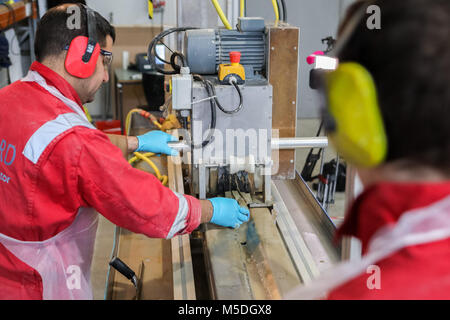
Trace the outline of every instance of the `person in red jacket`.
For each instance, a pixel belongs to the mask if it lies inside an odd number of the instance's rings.
[[[90,271],[98,219],[97,211],[115,224],[134,232],[157,238],[168,238],[192,232],[200,223],[209,222],[228,227],[238,227],[249,218],[248,210],[239,206],[235,200],[220,198],[199,200],[187,195],[178,194],[163,186],[154,175],[132,168],[123,156],[122,151],[111,143],[107,136],[89,123],[81,105],[93,100],[101,85],[109,80],[107,68],[111,61],[111,51],[115,37],[114,28],[97,13],[83,6],[79,6],[81,21],[79,28],[68,28],[68,20],[73,14],[68,5],[50,9],[41,20],[36,34],[35,47],[37,62],[33,63],[26,77],[0,90],[0,299],[92,299]],[[161,132],[151,133],[138,137],[129,137],[129,148],[162,153],[172,153],[167,144],[173,137]],[[76,56],[81,44],[76,41],[82,41],[81,54],[92,55],[85,61]],[[87,47],[88,37],[99,42]],[[79,77],[73,74],[86,74],[91,67],[90,75]]]
[[[368,2],[360,0],[351,7],[339,33],[341,38],[349,29],[358,11],[363,13],[338,55],[340,63],[357,62],[369,71],[375,83],[388,143],[387,156],[382,164],[374,168],[356,167],[364,187],[363,192],[353,203],[337,233],[337,240],[344,235],[357,237],[362,242],[362,256],[360,260],[339,263],[310,285],[296,289],[288,297],[294,299],[326,298],[334,300],[353,299],[450,299],[450,91],[448,87],[450,82],[450,2],[446,0],[380,0]],[[366,10],[368,5],[376,5],[381,16],[381,29],[368,29],[367,18],[375,11]]]

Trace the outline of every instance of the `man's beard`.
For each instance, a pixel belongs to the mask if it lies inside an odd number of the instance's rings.
[[[85,100],[84,104],[86,103],[90,103],[94,101],[95,99],[95,97],[98,91],[101,89],[102,85],[101,85],[93,92],[91,92],[87,94],[84,100]]]
[[[84,103],[90,103],[94,101],[95,99],[95,94],[94,96],[90,96],[85,100],[88,100]]]

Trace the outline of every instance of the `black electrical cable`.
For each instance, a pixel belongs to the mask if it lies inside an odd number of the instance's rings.
[[[202,142],[202,148],[206,147],[208,145],[213,141],[213,137],[216,126],[216,118],[217,120],[216,108],[214,100],[212,98],[213,93],[212,89],[213,85],[208,81],[206,81],[207,86],[205,87],[207,91],[208,95],[210,99],[210,103],[211,121],[209,130],[207,138]]]
[[[176,64],[176,59],[177,57],[180,58],[183,67],[187,66],[185,57],[184,56],[184,55],[179,52],[175,52],[171,55],[170,64],[175,71],[177,71],[177,73],[181,73],[180,72],[181,67],[180,66]]]
[[[302,170],[301,175],[305,181],[311,181],[317,178],[319,176],[311,176],[313,170],[317,162],[320,158],[322,156],[323,148],[320,148],[319,152],[315,155],[313,154],[314,148],[311,148],[306,158],[306,160],[304,166]],[[324,123],[323,119],[319,126],[319,128],[317,132],[316,137],[319,137],[323,127]]]
[[[238,85],[237,84],[236,80],[231,80],[230,82],[234,87],[238,93],[239,94],[240,102],[238,106],[238,107],[233,110],[229,111],[230,110],[225,110],[221,104],[220,103],[216,95],[216,90],[215,92],[214,86],[212,86],[213,90],[213,94],[215,97],[214,99],[217,105],[217,106],[223,113],[228,114],[235,114],[239,112],[243,107],[243,97],[240,89]]]
[[[169,64],[170,66],[170,61],[167,61],[158,55],[158,54],[155,50],[155,57],[161,61],[162,62],[166,64]],[[164,44],[170,51],[170,47],[169,49],[162,41],[158,42]]]
[[[157,52],[155,50],[155,57],[159,59],[162,62],[166,64],[170,65],[170,61],[167,61],[159,56]],[[175,52],[162,41],[159,41],[159,43],[163,45],[172,53],[173,53]]]
[[[231,114],[238,113],[243,107],[243,98],[242,93],[236,81],[231,81],[231,83],[235,88],[239,95],[240,102],[238,107],[229,114]]]
[[[214,88],[211,82],[206,80],[201,76],[197,74],[193,75],[195,81],[201,81],[205,87],[207,94],[210,99],[211,121],[208,135],[207,137],[201,144],[195,145],[191,142],[191,147],[192,149],[196,149],[203,148],[210,144],[213,140],[213,137],[216,126],[216,120],[217,116],[216,112],[215,103],[213,97],[213,88]]]
[[[149,62],[152,66],[155,69],[159,72],[163,74],[177,74],[178,72],[174,70],[175,71],[167,71],[158,67],[156,64],[156,61],[155,56],[157,56],[156,50],[154,50],[156,44],[160,42],[162,38],[171,33],[169,31],[174,29],[170,29],[165,31],[164,31],[155,37],[150,43],[148,49],[148,58]],[[161,61],[167,64],[171,64],[170,63],[163,59],[162,61],[160,57],[157,58],[161,60]],[[154,54],[152,53],[155,52]]]
[[[280,18],[281,21],[286,22],[286,12],[284,0],[282,1],[281,2],[281,7],[280,5],[280,1],[278,0],[276,2]]]
[[[287,12],[285,0],[280,0],[281,2],[283,14],[282,20],[285,22],[287,22]]]
[[[281,21],[283,21],[282,16],[282,12],[280,11],[281,9],[279,0],[276,1],[277,8],[279,15]]]
[[[159,43],[163,38],[172,33],[177,32],[181,32],[194,29],[199,29],[195,27],[182,27],[180,28],[173,28],[166,30],[162,32],[153,39],[150,43],[148,49],[148,58],[149,62],[152,66],[154,69],[163,74],[169,75],[178,74],[180,70],[165,70],[157,66],[155,56],[157,55],[154,50],[157,43]],[[158,56],[158,60],[159,59],[165,63],[168,64],[173,65],[164,60],[161,60]],[[172,56],[175,54],[173,52]],[[185,60],[183,56],[184,62]]]

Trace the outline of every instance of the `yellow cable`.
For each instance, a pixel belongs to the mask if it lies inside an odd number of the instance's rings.
[[[148,0],[148,10],[149,18],[152,19],[153,19],[154,13],[154,6],[151,0]]]
[[[278,6],[276,0],[272,0],[272,2],[276,18],[275,22],[275,26],[277,26],[279,21],[279,15]]]
[[[245,0],[240,0],[240,17],[245,17]]]
[[[168,181],[168,177],[166,175],[162,175],[160,171],[153,161],[152,161],[147,157],[151,157],[156,155],[153,153],[145,153],[143,154],[138,152],[134,152],[134,157],[131,158],[128,162],[131,164],[138,160],[142,160],[149,164],[152,169],[154,170],[157,177],[161,182],[164,185],[166,185]]]
[[[211,0],[213,4],[214,5],[217,12],[224,25],[228,30],[232,30],[232,28],[222,10],[219,3],[218,4],[218,0]]]
[[[152,121],[152,122],[160,131],[162,129],[162,125],[156,120]]]
[[[131,164],[138,160],[142,160],[148,163],[153,170],[154,170],[157,177],[161,182],[163,185],[167,185],[168,180],[168,176],[162,175],[160,171],[153,161],[152,161],[148,158],[156,155],[153,153],[147,153],[143,154],[138,152],[134,152],[135,156],[131,158],[128,162]],[[125,127],[126,129],[126,133],[128,136],[130,132],[131,118],[134,113],[139,113],[143,111],[142,109],[136,108],[131,110],[129,110],[131,111],[127,114]],[[152,122],[156,125],[156,121]],[[158,128],[160,128],[159,125]]]
[[[131,118],[134,113],[138,113],[145,112],[145,110],[137,108],[130,110],[128,114],[127,115],[125,123],[125,130],[127,134],[128,136],[129,134],[129,133],[131,122]],[[158,122],[156,118],[152,117],[154,118],[150,120],[157,128],[161,130],[162,129],[162,125]]]
[[[137,113],[142,111],[142,109],[135,108],[135,109],[130,110],[127,115],[125,123],[125,131],[128,137],[129,134],[131,122],[131,118],[132,114]]]

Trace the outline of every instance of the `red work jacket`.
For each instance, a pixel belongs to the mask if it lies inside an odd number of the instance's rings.
[[[370,282],[375,270],[370,270],[337,287],[329,293],[328,299],[421,299],[450,299],[450,238],[418,245],[408,246],[375,263],[379,271],[378,285]],[[347,235],[359,238],[362,243],[362,254],[367,253],[369,243],[378,230],[388,225],[395,225],[405,212],[415,209],[419,209],[427,207],[446,198],[450,195],[450,181],[439,183],[406,184],[402,183],[382,183],[369,188],[359,196],[353,205],[343,224],[338,231],[338,236]]]
[[[82,207],[92,207],[113,223],[134,232],[157,238],[169,238],[179,234],[192,232],[200,224],[201,210],[200,202],[193,197],[177,194],[165,187],[151,174],[132,168],[124,158],[121,151],[111,143],[105,134],[89,125],[87,121],[81,120],[82,110],[81,101],[72,86],[60,76],[42,64],[35,62],[29,71],[42,79],[42,85],[28,81],[18,81],[0,90],[0,234],[22,241],[43,241],[53,237],[70,226]],[[42,280],[38,272],[20,260],[0,244],[0,299],[42,299]]]

